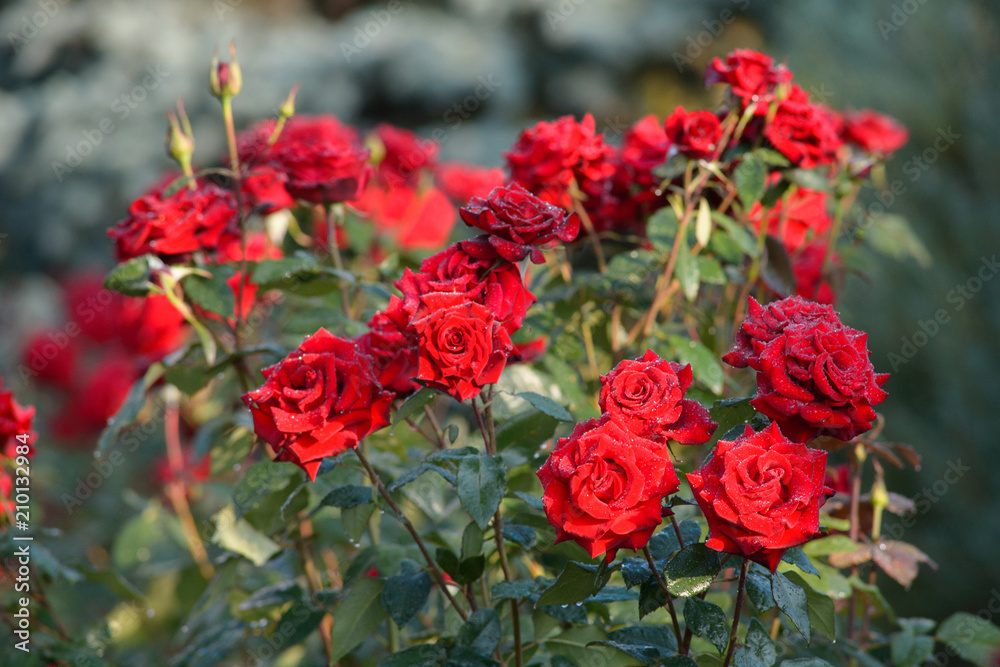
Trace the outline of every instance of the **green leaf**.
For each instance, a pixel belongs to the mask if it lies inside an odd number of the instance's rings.
[[[672,207],[666,206],[656,211],[648,220],[646,230],[647,237],[655,249],[663,253],[669,252],[672,247],[678,228],[678,219]]]
[[[805,592],[807,599],[810,627],[832,640],[836,641],[835,607],[832,598],[814,589],[802,576],[795,572],[787,572],[786,576],[793,583],[798,586]]]
[[[135,424],[138,417],[146,403],[148,386],[152,383],[147,381],[153,374],[154,369],[158,368],[162,370],[162,366],[155,365],[147,371],[146,376],[136,381],[132,386],[125,400],[115,415],[108,420],[108,424],[102,432],[95,451],[95,456],[101,456],[110,446],[116,442],[122,431]]]
[[[727,284],[728,280],[720,264],[715,259],[700,254],[696,259],[701,282],[710,284],[721,285]]]
[[[651,538],[648,544],[652,557],[657,561],[668,558],[674,552],[682,547],[673,529],[666,529]],[[684,520],[679,523],[678,528],[685,546],[697,543],[701,536],[701,527],[697,521],[691,520]]]
[[[222,509],[213,517],[216,529],[211,542],[228,550],[243,556],[258,566],[262,565],[282,549],[271,539],[254,528],[244,519],[237,519],[234,508],[230,505]]]
[[[538,410],[530,410],[520,413],[502,423],[497,431],[497,450],[502,451],[511,447],[528,456],[535,454],[540,445],[552,437],[559,423],[557,419]]]
[[[515,491],[514,496],[524,502],[533,509],[538,510],[544,510],[544,505],[541,498],[521,491]]]
[[[745,155],[734,171],[734,179],[740,199],[744,206],[744,210],[749,210],[754,203],[760,200],[764,193],[766,183],[767,171],[766,166],[760,158],[753,154]]]
[[[374,502],[373,494],[374,488],[370,486],[352,485],[345,485],[333,489],[321,500],[319,506],[330,506],[342,509],[347,509]]]
[[[234,487],[232,499],[236,518],[240,518],[248,512],[258,507],[263,500],[272,493],[284,487],[295,472],[294,468],[283,463],[267,461],[254,464],[248,467],[243,477]]]
[[[822,556],[838,553],[850,553],[857,550],[857,544],[846,535],[836,534],[810,541],[802,547],[802,551],[809,557]]]
[[[781,560],[796,566],[805,573],[819,576],[818,572],[809,559],[809,558],[800,547],[791,547],[783,555]]]
[[[676,257],[675,274],[688,301],[694,301],[699,291],[700,279],[699,266],[696,260],[686,248],[681,248]]]
[[[106,586],[116,597],[126,600],[145,603],[144,596],[135,586],[116,570],[111,568],[97,569],[87,564],[80,567],[80,570],[87,581]]]
[[[713,644],[721,655],[725,652],[728,644],[728,625],[725,613],[720,607],[712,603],[702,600],[697,597],[690,597],[684,602],[683,613],[685,622],[693,634],[704,638]]]
[[[130,296],[147,296],[153,285],[150,278],[152,271],[165,268],[163,262],[158,258],[152,255],[143,255],[143,256],[131,259],[117,266],[106,278],[103,285],[107,289]]]
[[[677,553],[667,564],[664,574],[669,592],[676,597],[689,597],[700,593],[708,588],[721,569],[721,559],[719,553],[699,543],[686,546]]]
[[[1000,628],[976,615],[964,612],[957,612],[942,622],[936,633],[937,640],[945,644],[961,657],[981,665],[987,665],[1000,644]]]
[[[598,592],[606,582],[598,579],[598,566],[569,561],[554,583],[542,592],[536,604],[541,605],[565,605],[579,602]]]
[[[672,347],[677,358],[681,364],[691,364],[694,379],[706,386],[709,390],[716,394],[722,394],[724,374],[719,361],[714,352],[699,342],[680,336],[669,336],[668,340]]]
[[[640,584],[638,607],[640,620],[641,619],[667,604],[667,599],[662,589],[652,576]]]
[[[529,550],[534,544],[536,540],[536,536],[535,529],[529,526],[521,525],[510,523],[504,523],[502,533],[504,538]]]
[[[233,620],[217,625],[213,625],[200,632],[178,653],[171,659],[171,664],[186,667],[214,667],[224,663],[226,657],[237,643],[244,639],[248,627],[242,622]]]
[[[912,257],[923,269],[932,265],[932,257],[929,251],[922,241],[916,234],[906,219],[896,215],[883,215],[876,218],[866,227],[865,234],[866,240],[879,252],[898,260]]]
[[[378,667],[435,667],[444,663],[447,657],[445,649],[435,644],[421,644],[416,646],[412,646],[389,656],[379,663]]]
[[[800,587],[794,584],[781,572],[775,572],[772,576],[772,593],[775,601],[781,611],[786,615],[805,638],[807,643],[810,641],[810,623],[807,597],[805,591]]]
[[[457,489],[459,498],[463,506],[480,528],[485,530],[503,498],[506,486],[506,470],[500,457],[481,453],[479,456],[468,456],[462,459],[457,473]]]
[[[575,421],[572,415],[564,407],[548,397],[534,392],[527,391],[516,393],[517,396],[526,400],[535,408],[541,412],[555,419],[565,422],[571,422]]]
[[[765,284],[782,297],[795,293],[796,281],[794,276],[790,259],[782,242],[771,236],[766,236],[764,245],[766,260],[761,266],[760,275]]]
[[[619,291],[626,290],[631,290],[651,279],[654,274],[653,267],[659,266],[660,260],[660,253],[646,250],[632,250],[634,251],[620,253],[610,260],[605,275],[605,279],[611,282],[614,289]]]
[[[827,661],[817,657],[811,657],[809,658],[801,658],[781,661],[780,667],[834,667]]]
[[[592,642],[587,645],[608,646],[620,651],[646,665],[674,664],[667,661],[672,657],[676,657],[677,647],[676,639],[671,631],[665,626],[638,625],[621,628],[608,633],[606,640]]]
[[[771,166],[782,167],[786,167],[790,165],[789,160],[776,150],[761,147],[754,150],[753,154],[765,164]]]
[[[752,569],[747,573],[746,586],[746,592],[751,601],[758,612],[762,613],[774,607],[774,601],[772,591],[772,585],[770,580],[771,574],[768,570],[764,573],[756,572]]]
[[[374,632],[387,614],[380,601],[384,582],[380,578],[364,577],[356,582],[350,591],[340,604],[334,616],[332,635],[334,651],[330,661],[338,661]]]
[[[483,532],[475,522],[470,522],[464,530],[463,535],[461,551],[461,558],[464,560],[481,554],[483,543]]]
[[[501,637],[501,626],[499,617],[494,609],[481,609],[473,612],[459,630],[455,640],[458,646],[467,648],[483,655],[490,655],[499,644]]]
[[[715,212],[712,219],[723,228],[727,234],[743,253],[751,257],[757,257],[759,253],[757,246],[757,241],[755,236],[744,227],[728,216]],[[713,235],[713,240],[719,237],[717,235]]]
[[[261,588],[255,591],[238,605],[238,611],[249,611],[270,606],[285,604],[303,599],[303,590],[295,581],[283,581],[272,585]]]
[[[423,387],[413,394],[406,398],[396,411],[392,421],[393,428],[400,422],[420,411],[434,399],[437,395],[436,391],[427,387]]]
[[[734,664],[738,667],[770,667],[775,663],[777,656],[776,647],[765,629],[758,619],[754,618],[750,620],[748,631],[743,644],[736,649],[734,656]]]
[[[491,596],[494,601],[508,599],[525,598],[529,598],[539,590],[539,583],[529,580],[522,579],[514,581],[504,581],[494,584],[491,589]]]
[[[376,505],[373,503],[366,503],[341,510],[341,522],[346,535],[351,540],[358,541],[367,529],[369,520],[375,511]]]
[[[890,639],[890,649],[892,662],[895,667],[915,667],[923,664],[932,656],[935,642],[933,637],[923,635],[917,636],[907,632],[899,632],[893,634]]]
[[[231,267],[225,266],[213,267],[210,277],[194,274],[190,274],[184,277],[181,282],[185,294],[192,303],[205,311],[227,318],[233,317],[235,312],[235,298],[233,289],[226,281],[234,276],[235,272]]]
[[[414,561],[407,559],[402,559],[398,573],[387,579],[381,593],[381,603],[383,607],[396,624],[401,627],[405,626],[425,605],[431,590],[431,576]]]
[[[750,403],[751,398],[731,398],[717,400],[710,409],[711,419],[719,425],[708,442],[708,446],[714,446],[716,442],[734,428],[748,423],[757,413]]]

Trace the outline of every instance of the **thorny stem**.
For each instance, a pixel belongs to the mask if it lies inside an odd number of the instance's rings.
[[[669,591],[656,565],[648,546],[644,546],[642,551],[653,574],[667,601],[668,608],[677,642],[679,648],[682,643],[682,637],[676,611],[673,602],[673,597]]]
[[[178,401],[178,390],[170,384],[166,389],[166,398],[164,431],[171,478],[165,487],[168,497],[180,521],[182,530],[190,552],[204,579],[211,580],[215,573],[198,533],[197,525],[193,517],[187,498],[187,489],[184,480],[184,465],[179,426],[180,416]]]
[[[459,615],[463,621],[467,619],[468,615],[455,599],[447,588],[447,584],[441,571],[429,552],[423,540],[412,524],[389,493],[378,474],[359,447],[355,447],[354,451],[365,469],[369,477],[381,496],[397,516],[418,547],[427,563],[433,577],[446,598]]]
[[[743,559],[740,575],[736,600],[735,602],[733,623],[731,628],[728,647],[725,659],[723,663],[723,667],[729,667],[736,646],[737,634],[742,605],[745,592],[745,586],[749,562],[747,559]]]

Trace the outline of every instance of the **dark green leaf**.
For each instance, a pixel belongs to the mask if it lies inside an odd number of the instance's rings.
[[[459,630],[456,640],[458,646],[467,648],[484,655],[490,655],[499,644],[501,637],[501,626],[499,617],[494,609],[481,609],[470,614],[467,620]]]
[[[258,506],[269,495],[285,486],[296,471],[284,463],[268,461],[254,464],[248,467],[243,477],[236,485],[233,490],[233,502],[236,518],[241,517]]]
[[[364,577],[357,581],[338,607],[334,617],[332,635],[334,650],[330,660],[335,661],[341,659],[373,633],[387,614],[380,601],[384,581],[378,578]]]
[[[210,277],[194,274],[186,275],[181,282],[183,290],[189,301],[203,310],[227,318],[233,317],[235,312],[235,300],[234,289],[226,282],[235,275],[235,271],[230,267],[224,265],[213,268]]]
[[[803,635],[808,643],[810,639],[810,628],[808,600],[804,590],[790,581],[782,572],[775,572],[772,576],[772,594],[777,605]]]
[[[548,397],[534,392],[527,391],[516,393],[517,396],[524,399],[539,411],[547,415],[560,421],[571,422],[575,421],[570,413],[564,407]]]
[[[569,561],[553,584],[543,591],[537,602],[538,605],[565,605],[581,601],[595,594],[606,582],[602,582],[596,579],[598,572],[598,566]]]
[[[146,403],[147,384],[145,378],[141,378],[134,383],[125,400],[115,415],[108,420],[108,424],[101,434],[94,454],[99,457],[117,440],[122,431],[134,424]]]
[[[454,552],[446,548],[440,547],[436,550],[435,557],[436,561],[443,571],[449,575],[453,579],[457,581],[459,577],[459,568],[460,562],[458,557]]]
[[[509,523],[504,524],[502,533],[505,538],[523,547],[530,549],[535,542],[536,536],[534,528],[527,526]]]
[[[734,179],[740,199],[744,206],[744,210],[749,210],[752,205],[762,197],[765,189],[767,173],[767,169],[761,158],[751,154],[745,156],[734,171]]]
[[[588,624],[588,619],[586,609],[581,601],[574,604],[562,605],[539,605],[537,608],[544,613],[564,623],[579,624]]]
[[[766,571],[766,574],[751,571],[747,573],[746,586],[746,592],[751,601],[758,612],[762,613],[770,609],[774,606],[774,601],[772,593],[772,586],[770,581],[771,573]]]
[[[820,575],[807,556],[800,547],[792,547],[783,554],[782,560],[794,565],[804,572],[813,575],[818,576]]]
[[[456,476],[451,472],[437,465],[426,463],[421,464],[409,470],[390,484],[388,488],[390,492],[394,491],[403,486],[414,481],[422,474],[429,471],[433,471],[437,473],[446,480],[449,484],[453,485],[457,484]]]
[[[383,607],[396,624],[401,627],[405,626],[415,614],[423,608],[427,601],[431,588],[431,576],[413,560],[403,559],[400,565],[400,571],[386,581],[381,593],[381,602]]]
[[[328,506],[346,509],[373,502],[374,487],[357,485],[345,485],[332,489],[320,502],[319,506]]]
[[[494,601],[506,599],[523,598],[528,598],[538,591],[539,585],[537,582],[522,579],[514,581],[504,581],[494,584],[491,589],[491,596]]]
[[[341,510],[341,522],[346,535],[351,540],[358,540],[364,533],[367,529],[369,521],[376,507],[375,503],[368,503],[346,508]]]
[[[605,279],[611,281],[613,288],[618,291],[631,290],[649,280],[654,276],[655,268],[659,266],[660,258],[660,253],[644,250],[634,250],[616,255],[608,264]]]
[[[483,543],[483,532],[475,522],[470,522],[464,530],[463,535],[461,551],[461,557],[463,560],[481,554]]]
[[[785,167],[789,166],[789,161],[779,152],[775,150],[767,148],[756,148],[753,154],[765,164],[770,166]]]
[[[301,600],[303,596],[303,589],[295,581],[284,581],[259,589],[240,603],[238,607],[239,611],[248,611],[265,607]]]
[[[500,667],[499,663],[492,659],[474,650],[460,646],[455,646],[449,653],[448,658],[443,664],[444,667]]]
[[[455,579],[461,585],[472,583],[481,577],[485,568],[485,556],[482,554],[461,560],[459,564],[458,575]]]
[[[807,599],[810,625],[812,629],[819,632],[831,640],[836,640],[835,612],[833,600],[829,596],[817,591],[801,576],[795,572],[791,571],[784,573],[792,583],[798,586],[805,592]]]
[[[648,580],[652,577],[652,573],[645,558],[633,557],[627,557],[622,560],[622,564],[621,573],[627,588],[632,588]]]
[[[121,599],[139,602],[146,602],[141,592],[118,572],[111,568],[96,569],[88,565],[79,568],[85,579],[90,582],[104,585],[116,596]]]
[[[682,547],[674,531],[668,528],[653,536],[647,544],[655,561],[666,559],[675,551]],[[697,543],[701,536],[701,528],[697,521],[691,520],[685,520],[679,523],[678,527],[685,546]]]
[[[413,394],[406,398],[396,411],[392,421],[393,428],[400,422],[420,411],[436,397],[436,391],[427,387],[423,387]]]
[[[754,618],[750,620],[748,631],[743,644],[736,649],[734,656],[734,664],[738,667],[770,667],[775,663],[777,656],[776,648],[768,633],[758,619]]]
[[[750,404],[750,398],[729,398],[715,401],[710,411],[711,419],[719,424],[712,437],[707,444],[711,446],[735,427],[745,425],[757,414],[755,409]]]
[[[38,543],[34,543],[30,549],[32,562],[39,571],[43,572],[50,578],[54,580],[62,579],[70,583],[74,583],[82,579],[83,575],[80,571],[61,562],[53,555],[49,549]]]
[[[621,586],[606,586],[597,593],[587,598],[584,602],[589,603],[593,602],[598,603],[603,603],[633,600],[638,600],[638,593]]]
[[[671,206],[666,206],[656,211],[648,220],[646,230],[647,237],[655,249],[663,253],[669,252],[673,244],[678,228],[678,222],[676,214]]]
[[[529,410],[516,415],[502,423],[497,431],[497,450],[502,451],[511,447],[524,454],[530,456],[537,452],[540,445],[553,436],[558,425],[558,420],[538,410]]]
[[[379,663],[378,667],[435,667],[443,663],[447,656],[445,649],[435,644],[423,644],[412,646],[389,656]]]
[[[662,607],[667,604],[667,599],[662,589],[654,578],[651,577],[640,584],[638,607],[639,615],[640,619]]]
[[[765,284],[780,296],[787,296],[795,292],[796,280],[792,270],[791,261],[782,242],[768,235],[765,239],[765,251],[766,261],[762,264],[760,275]]]
[[[301,602],[284,613],[276,625],[276,629],[280,629],[280,638],[291,647],[302,642],[317,629],[325,614],[325,610],[312,608]]]
[[[893,634],[890,639],[890,647],[892,662],[895,667],[915,667],[923,664],[932,656],[934,647],[934,638],[926,635],[916,636],[907,632],[899,632]]]
[[[696,597],[690,597],[684,602],[683,614],[686,625],[694,635],[702,637],[712,643],[717,649],[721,656],[725,651],[728,644],[728,632],[729,626],[724,612],[719,606]]]
[[[936,633],[937,640],[943,643],[950,649],[965,659],[981,665],[987,664],[1000,644],[1000,628],[976,615],[964,612],[957,612],[942,622]]]
[[[722,392],[724,374],[718,359],[714,352],[701,343],[681,336],[670,336],[668,339],[680,364],[691,364],[694,379],[702,383],[716,395]]]
[[[780,667],[833,667],[830,662],[817,657],[811,657],[809,658],[801,658],[781,661]]]
[[[745,254],[751,257],[755,257],[759,254],[756,237],[734,220],[726,215],[719,213],[713,213],[713,220],[723,228],[727,234],[740,249]],[[719,235],[715,235],[713,239]]]
[[[165,269],[163,262],[158,258],[152,255],[145,255],[127,261],[117,266],[107,277],[104,282],[104,288],[130,296],[146,296],[153,285],[150,279],[151,271]]]
[[[520,491],[515,491],[514,496],[523,501],[533,509],[540,510],[544,510],[544,505],[542,501],[539,497]]]
[[[898,619],[898,624],[907,632],[914,635],[928,634],[933,630],[937,623],[933,619],[913,617],[914,618],[902,618]]]
[[[503,498],[506,485],[506,471],[500,457],[481,453],[479,456],[467,456],[461,460],[457,476],[457,489],[459,498],[463,506],[480,528],[485,530]]]
[[[710,284],[723,285],[727,283],[727,278],[720,264],[714,259],[710,257],[699,255],[696,259],[701,282]]]
[[[185,646],[183,650],[174,656],[170,663],[178,667],[216,667],[221,664],[236,644],[244,638],[248,627],[243,623],[235,620],[226,622],[220,625],[209,627],[199,633]]]
[[[678,552],[667,564],[664,574],[669,592],[678,597],[688,597],[698,594],[707,589],[721,569],[721,561],[719,553],[699,543],[687,546]]]
[[[676,652],[678,648],[674,633],[666,626],[640,625],[633,625],[614,630],[608,633],[607,637],[610,641],[626,645],[655,646],[665,649],[669,652]]]

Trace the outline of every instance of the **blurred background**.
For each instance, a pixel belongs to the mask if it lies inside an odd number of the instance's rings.
[[[921,470],[890,471],[890,488],[914,499],[918,513],[904,524],[890,516],[884,533],[917,545],[939,563],[938,571],[923,570],[909,594],[890,581],[884,586],[900,615],[942,618],[955,610],[984,611],[1000,590],[1000,425],[996,417],[1000,383],[1000,147],[1000,5],[994,0],[841,0],[837,3],[746,0],[659,2],[652,0],[441,0],[436,2],[317,0],[166,0],[141,4],[122,0],[34,0],[0,3],[0,372],[5,386],[32,403],[33,391],[15,372],[24,338],[36,329],[64,327],[60,281],[79,269],[110,269],[113,249],[104,232],[169,164],[163,152],[164,113],[182,98],[194,124],[198,164],[215,163],[224,150],[218,103],[208,93],[207,74],[212,51],[235,38],[245,84],[235,104],[238,126],[273,115],[293,84],[300,83],[299,112],[330,112],[364,129],[386,120],[441,139],[441,158],[494,165],[525,125],[565,114],[591,113],[613,143],[630,123],[650,112],[665,116],[676,106],[715,105],[719,92],[703,89],[702,72],[709,59],[738,47],[760,49],[788,63],[802,87],[835,109],[870,107],[898,118],[911,129],[911,141],[887,166],[889,193],[863,202],[867,210],[906,217],[929,252],[926,261],[866,258],[837,304],[847,324],[868,331],[876,370],[891,372],[885,437],[910,443],[924,456]],[[55,499],[72,481],[51,471],[47,486]],[[43,454],[41,461],[60,461],[64,455]],[[64,454],[86,462],[87,452]]]

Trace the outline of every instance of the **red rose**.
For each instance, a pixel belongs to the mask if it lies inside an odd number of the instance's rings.
[[[234,312],[244,318],[250,313],[258,301],[258,285],[252,282],[250,275],[243,276],[238,269],[242,265],[243,250],[241,242],[234,242],[220,249],[212,259],[218,264],[232,264],[238,271],[226,281],[230,287],[236,301]],[[266,234],[258,232],[249,232],[247,236],[245,247],[246,261],[255,262],[271,259],[280,259],[284,256],[281,248],[273,245]],[[205,311],[195,306],[199,314],[210,319],[221,320],[219,315]],[[230,324],[235,324],[235,320],[229,317]],[[242,283],[242,300],[240,300]]]
[[[593,557],[606,553],[612,558],[620,547],[635,550],[643,548],[663,518],[662,499],[678,490],[679,484],[665,444],[649,441],[625,430],[608,415],[599,419],[578,424],[570,436],[559,440],[555,448],[537,474],[544,488],[543,503],[549,523],[556,529],[557,542],[573,539]]]
[[[833,220],[827,210],[827,192],[800,188],[792,191],[787,198],[780,199],[765,211],[759,201],[755,203],[748,214],[748,218],[758,231],[766,220],[768,234],[780,240],[791,255],[809,240],[823,240],[832,225]]]
[[[373,184],[366,188],[360,199],[352,203],[352,207],[369,216],[372,220],[378,233],[382,236],[390,238],[402,249],[426,249],[437,250],[447,242],[456,221],[456,211],[449,199],[437,188],[427,188],[422,190],[404,185],[381,187]]]
[[[25,444],[16,439],[18,435],[27,435],[29,444],[34,445],[36,435],[32,428],[36,408],[32,406],[23,407],[14,399],[12,390],[2,390],[2,379],[0,379],[0,454],[9,458],[17,457],[17,446]]]
[[[706,69],[705,78],[706,86],[722,83],[730,85],[734,95],[740,99],[744,108],[753,101],[759,101],[766,105],[773,97],[773,93],[777,85],[791,81],[792,75],[783,65],[774,66],[774,61],[770,56],[748,49],[736,49],[723,61],[717,57],[712,60]]]
[[[597,232],[612,230],[620,234],[629,234],[642,235],[645,224],[643,213],[645,209],[654,210],[658,207],[656,195],[652,190],[633,192],[633,172],[617,155],[612,163],[615,169],[613,174],[602,181],[586,182],[581,190],[585,197],[583,205]]]
[[[419,275],[404,271],[404,277],[395,284],[408,300],[418,299],[420,294],[432,292],[458,292],[466,294],[467,298],[483,305],[512,333],[521,327],[527,309],[537,300],[524,284],[519,266],[501,257],[486,236],[482,235],[473,239],[459,242],[424,260],[421,265]]]
[[[532,262],[541,263],[543,259],[541,248],[553,247],[561,241],[566,242],[574,240],[579,233],[580,223],[579,218],[575,213],[567,215],[565,211],[540,199],[516,183],[508,187],[495,188],[486,199],[475,197],[459,213],[466,224],[481,229],[490,235],[489,241],[503,258],[516,262],[530,255]]]
[[[708,523],[709,533],[706,546],[715,550],[738,555],[766,566],[774,572],[785,551],[819,536],[819,508],[831,492],[824,485],[826,452],[788,441],[775,423],[758,433],[748,426],[742,435],[734,441],[720,440],[711,459],[697,471],[687,474],[687,479]]]
[[[390,186],[417,185],[420,170],[435,167],[439,147],[435,141],[422,139],[410,131],[383,123],[376,128],[375,133],[384,150],[377,169],[379,178]]]
[[[265,215],[284,209],[295,207],[295,199],[287,190],[287,176],[273,167],[266,165],[252,167],[243,176],[241,182],[242,194],[249,209]]]
[[[511,354],[508,359],[508,364],[519,363],[530,363],[542,357],[546,350],[548,341],[546,337],[542,336],[531,340],[519,343],[514,343]]]
[[[905,126],[889,116],[881,114],[871,110],[862,110],[847,113],[845,117],[843,139],[857,145],[864,151],[886,156],[901,148],[908,141],[909,133]]]
[[[828,469],[825,476],[824,484],[828,487],[835,493],[850,494],[852,485],[850,468],[850,464],[841,464]]]
[[[297,115],[287,120],[274,145],[267,144],[275,128],[275,121],[271,120],[260,123],[241,135],[239,142],[239,159],[253,173],[262,166],[270,167],[287,179],[285,186],[290,196],[312,203],[334,203],[355,199],[363,189],[373,170],[368,161],[369,151],[362,146],[356,132],[332,116],[309,116]]]
[[[644,356],[637,360],[624,360],[607,374],[601,377],[600,408],[632,433],[661,443],[671,439],[687,445],[702,444],[710,438],[717,425],[711,421],[708,411],[695,401],[682,398],[693,380],[690,366],[664,360],[648,349]]]
[[[324,457],[333,456],[356,446],[362,438],[388,424],[393,393],[382,389],[375,377],[371,358],[362,352],[355,342],[339,338],[321,328],[314,334],[306,338],[300,346],[279,363],[263,370],[265,382],[261,387],[243,395],[243,401],[251,410],[256,434],[277,449],[277,460],[292,461],[314,479]]]
[[[581,190],[588,191],[590,183],[599,183],[613,174],[614,166],[611,161],[614,154],[612,148],[605,143],[603,135],[595,132],[595,121],[589,113],[579,122],[569,115],[552,122],[543,121],[523,131],[510,151],[504,153],[511,179],[550,203],[567,208],[571,205],[570,184],[575,181]]]
[[[40,382],[49,384],[58,388],[66,388],[74,377],[78,364],[78,351],[79,345],[77,339],[69,336],[66,330],[37,332],[30,337],[23,350],[21,362],[23,368]]]
[[[64,283],[63,301],[70,318],[77,325],[84,336],[98,343],[106,343],[116,338],[119,331],[119,325],[117,321],[117,312],[124,297],[120,294],[103,287],[104,274],[86,272],[73,275]]]
[[[149,253],[154,253],[169,263],[183,260],[191,253],[198,251],[210,252],[239,236],[235,196],[230,192],[208,182],[199,181],[195,191],[183,185],[169,196],[164,196],[164,188],[158,186],[129,205],[128,217],[119,221],[107,233],[115,242],[118,261],[123,261]]]
[[[688,112],[682,107],[678,107],[665,121],[665,134],[679,152],[691,158],[700,159],[707,159],[717,152],[718,144],[722,137],[722,129],[718,118],[710,111],[698,111]]]
[[[386,312],[378,312],[368,322],[369,332],[358,338],[359,348],[373,360],[375,374],[381,386],[399,396],[407,395],[420,387],[411,380],[418,374],[413,343],[396,323],[396,319]],[[393,304],[398,308],[402,305],[398,299]]]
[[[815,322],[839,322],[836,312],[830,306],[817,303],[795,296],[770,303],[765,307],[749,296],[747,314],[739,329],[732,350],[722,357],[723,361],[737,368],[753,367],[757,369],[759,351],[768,343],[782,334],[785,328],[799,324],[808,325]]]
[[[461,206],[468,202],[472,197],[486,197],[495,188],[503,185],[505,179],[503,170],[497,167],[481,167],[457,163],[440,164],[435,171],[435,179],[438,187],[447,194],[456,205]]]
[[[623,161],[633,173],[633,181],[639,185],[646,187],[659,184],[659,180],[653,173],[654,169],[665,162],[670,145],[670,141],[664,128],[656,116],[651,114],[638,121],[626,131],[621,156]]]
[[[513,346],[506,330],[490,310],[458,293],[433,293],[421,295],[419,305],[409,322],[409,329],[417,337],[418,371],[416,378],[451,395],[461,402],[478,395],[484,386],[498,381]]]
[[[121,351],[111,351],[98,361],[97,365],[72,388],[64,407],[53,424],[53,429],[58,436],[69,439],[84,438],[100,433],[108,424],[108,420],[116,414],[125,401],[133,385],[141,375],[140,370],[132,359]],[[93,440],[79,442],[80,446],[93,446]]]
[[[809,300],[822,304],[832,304],[836,298],[832,287],[823,274],[823,265],[827,250],[827,245],[820,242],[805,245],[791,256],[792,272],[795,279],[795,294]],[[830,266],[838,266],[840,257],[834,252],[830,257]]]
[[[846,441],[870,429],[877,416],[872,407],[882,402],[887,395],[880,387],[888,380],[889,374],[876,374],[870,361],[866,334],[843,325],[832,308],[811,304],[798,297],[790,297],[764,309],[752,309],[748,319],[751,323],[748,331],[746,321],[740,328],[747,333],[753,351],[745,357],[746,364],[757,371],[757,396],[750,402],[754,407],[780,425],[783,433],[796,442],[804,442],[823,433]],[[769,321],[778,323],[778,331],[768,328]]]
[[[836,159],[836,152],[841,144],[832,115],[822,106],[803,100],[789,98],[778,102],[773,116],[764,128],[763,132],[766,139],[794,165],[803,168],[810,168],[820,165],[833,163]]]
[[[151,362],[159,360],[179,347],[187,333],[186,323],[182,314],[162,295],[152,295],[147,297],[137,298],[125,298],[117,315],[120,328],[121,341],[126,350]]]

